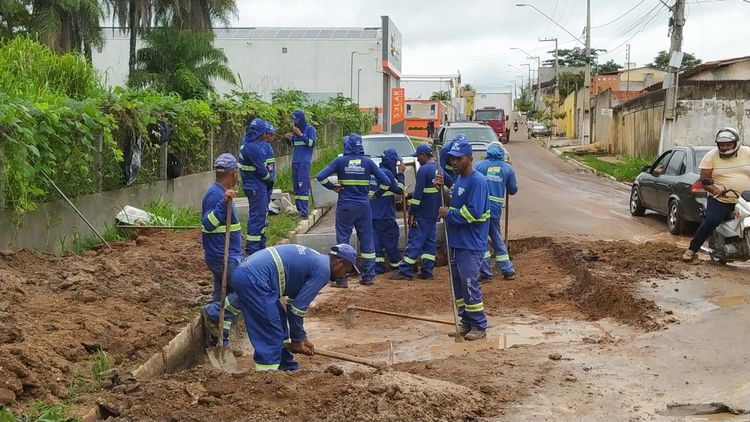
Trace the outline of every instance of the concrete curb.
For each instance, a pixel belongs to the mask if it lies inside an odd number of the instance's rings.
[[[627,182],[620,181],[616,178],[606,173],[600,171],[582,162],[568,156],[564,156],[562,151],[557,148],[550,148],[551,151],[559,157],[584,171],[588,173],[591,173],[601,177],[609,179],[628,188],[631,188],[632,184]]]

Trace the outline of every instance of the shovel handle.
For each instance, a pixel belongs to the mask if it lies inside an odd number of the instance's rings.
[[[223,262],[221,293],[221,299],[219,309],[219,321],[220,339],[218,339],[218,344],[223,348],[224,323],[225,315],[225,304],[227,287],[228,273],[228,260],[230,240],[231,233],[233,202],[230,196],[227,206],[227,218],[225,226],[225,238]]]
[[[436,323],[449,325],[453,326],[454,322],[412,315],[381,310],[375,309],[351,306],[346,309],[349,310],[354,310],[391,316],[404,318],[423,321]]]
[[[314,354],[335,359],[356,363],[375,368],[382,368],[388,365],[385,362],[368,359],[327,350],[316,349]]]

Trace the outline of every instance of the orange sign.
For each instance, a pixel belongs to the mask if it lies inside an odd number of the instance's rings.
[[[392,88],[391,97],[391,124],[396,124],[404,121],[405,117],[405,88]]]

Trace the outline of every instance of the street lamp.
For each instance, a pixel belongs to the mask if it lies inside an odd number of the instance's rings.
[[[540,79],[541,74],[540,70],[541,66],[540,60],[540,56],[532,56],[531,54],[520,48],[515,47],[511,47],[511,50],[519,50],[527,55],[527,59],[531,60],[536,59],[537,61],[537,89],[535,95],[535,108],[539,108],[540,103],[541,87],[541,77]]]
[[[582,143],[591,142],[590,135],[590,124],[591,120],[590,111],[591,103],[590,96],[591,74],[591,24],[590,20],[591,14],[591,0],[587,0],[585,38],[585,42],[580,39],[535,6],[528,3],[515,3],[519,7],[530,7],[570,35],[579,42],[585,46],[585,54],[586,62],[584,88],[584,112],[582,138]]]

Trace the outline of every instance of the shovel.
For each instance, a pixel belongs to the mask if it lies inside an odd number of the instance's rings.
[[[215,368],[234,374],[242,373],[243,371],[238,368],[234,355],[230,349],[223,347],[223,339],[225,312],[225,304],[227,287],[228,259],[233,205],[230,197],[227,206],[227,219],[225,227],[225,238],[222,279],[218,328],[219,328],[219,337],[217,342],[217,346],[206,348],[206,352],[211,363]],[[204,321],[204,324],[211,324],[211,321]]]

